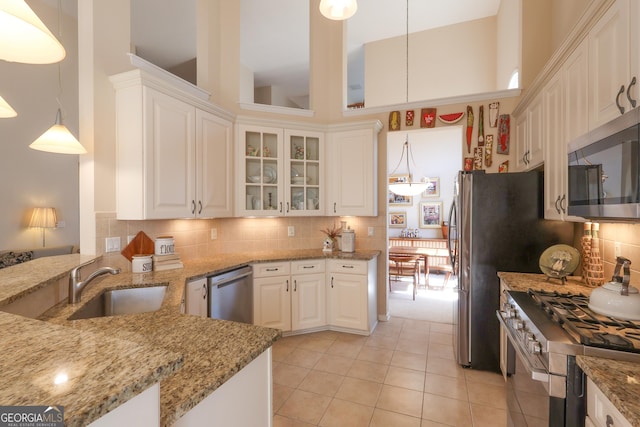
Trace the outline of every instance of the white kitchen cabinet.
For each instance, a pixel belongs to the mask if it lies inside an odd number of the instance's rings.
[[[632,108],[630,99],[637,99],[638,89],[638,82],[632,83],[633,78],[637,77],[637,62],[632,64],[631,58],[637,58],[637,50],[640,46],[640,42],[630,35],[636,34],[636,30],[630,31],[630,15],[637,5],[631,6],[634,1],[626,0],[617,0],[589,32],[589,79],[590,83],[589,106],[589,127],[593,129],[613,119],[621,114],[622,110],[627,111]]]
[[[324,211],[323,200],[324,195],[323,184],[325,171],[324,160],[324,133],[311,130],[298,130],[243,124],[238,126],[237,163],[238,200],[236,206],[238,214],[242,216],[315,216],[322,215]]]
[[[377,324],[377,296],[376,281],[377,259],[375,258],[369,261],[334,259],[328,260],[327,290],[327,317],[331,329],[340,331],[370,334]]]
[[[589,131],[589,100],[588,45],[588,40],[584,39],[567,59],[561,68],[562,78],[562,82],[564,89],[564,100],[563,98],[564,114],[565,142],[568,143],[585,134]]]
[[[326,327],[326,292],[325,259],[312,260],[254,264],[254,324],[262,326],[276,328],[288,332],[294,332],[316,328]]]
[[[198,217],[224,217],[232,215],[231,190],[232,164],[231,160],[232,126],[229,115],[221,109],[188,94],[166,82],[141,70],[135,70],[110,77],[116,91],[116,210],[118,219],[164,219]]]
[[[333,216],[377,216],[377,169],[377,135],[383,125],[378,121],[373,123],[357,124],[353,125],[332,127],[327,136],[327,180],[326,215]]]
[[[186,413],[173,426],[178,427],[199,427],[203,426],[220,427],[272,426],[273,419],[273,408],[272,348],[269,348],[260,355]],[[121,425],[143,425],[132,423],[121,423]]]
[[[187,314],[199,316],[203,317],[207,317],[208,309],[208,285],[206,277],[201,279],[198,279],[187,282],[185,289],[185,301],[186,305],[185,310]]]
[[[133,397],[101,417],[89,424],[88,427],[109,427],[119,425],[124,425],[144,427],[156,427],[160,425],[160,384],[156,383]]]
[[[613,404],[595,384],[591,378],[587,377],[587,409],[586,426],[589,422],[596,427],[631,427],[630,422],[617,410]]]
[[[516,156],[516,171],[522,171],[529,170],[541,165],[544,160],[543,120],[544,106],[542,96],[537,96],[520,116],[516,118],[516,142],[515,146]]]
[[[253,265],[253,287],[254,291],[253,300],[254,310],[253,314],[254,318],[254,324],[261,326],[274,328],[286,331],[291,331],[291,310],[290,281],[290,262],[278,262],[276,263],[262,263]]]

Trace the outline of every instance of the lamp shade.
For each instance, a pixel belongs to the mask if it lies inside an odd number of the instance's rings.
[[[401,182],[391,183],[388,185],[389,191],[399,195],[406,196],[414,196],[422,193],[427,190],[428,186],[428,182],[419,181],[414,182]]]
[[[0,58],[7,61],[34,64],[48,64],[61,61],[66,55],[65,49],[27,4],[22,0],[1,0],[0,5]]]
[[[55,208],[49,207],[35,207],[28,227],[37,228],[55,228],[57,221],[57,217]]]
[[[345,20],[353,16],[357,10],[357,0],[321,0],[319,7],[320,12],[327,18],[333,20]]]
[[[0,96],[0,118],[9,118],[16,117],[17,115],[16,111]]]
[[[60,109],[58,109],[55,124],[28,146],[35,150],[64,154],[87,154],[86,150],[66,127],[62,124],[61,113]]]

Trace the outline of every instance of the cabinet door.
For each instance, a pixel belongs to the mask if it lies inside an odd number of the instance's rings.
[[[285,211],[286,215],[302,216],[321,215],[324,211],[324,196],[322,191],[324,176],[324,134],[316,132],[285,130],[284,135],[286,160],[285,175]]]
[[[354,329],[367,330],[367,322],[368,318],[367,307],[367,289],[368,281],[366,275],[335,273],[331,273],[328,278],[327,299],[327,308],[329,324],[333,326]]]
[[[208,292],[207,279],[203,278],[187,282],[185,291],[186,309],[186,313],[192,315],[207,317],[208,307]]]
[[[273,277],[254,278],[253,282],[254,286],[254,324],[261,326],[274,328],[289,332],[291,329],[291,310],[290,281],[289,276],[277,276]]]
[[[528,169],[535,168],[544,162],[544,139],[543,120],[544,108],[543,97],[538,95],[531,104],[528,109],[528,138],[529,144],[528,144],[527,167]]]
[[[339,132],[333,132],[328,135],[327,148],[327,164],[328,194],[325,214],[332,216],[350,215],[369,216],[377,216],[377,136],[372,129],[364,129]]]
[[[589,129],[588,118],[589,117],[588,102],[588,41],[584,40],[576,49],[566,61],[561,71],[563,74],[563,85],[565,89],[564,104],[565,111],[564,118],[564,123],[567,144],[579,137],[587,133]]]
[[[196,174],[196,183],[197,197],[195,201],[196,217],[229,217],[233,216],[232,197],[232,160],[233,156],[232,135],[232,123],[208,112],[196,110],[196,161],[197,165]]]
[[[318,327],[326,326],[326,277],[324,273],[316,273],[314,274],[307,274],[295,275],[291,277],[293,287],[291,295],[292,300],[291,313],[291,326],[293,331]]]
[[[589,103],[590,108],[589,123],[590,130],[597,127],[620,115],[620,111],[616,103],[617,98],[621,106],[626,106],[626,111],[630,110],[626,101],[626,86],[629,81],[630,66],[629,59],[629,0],[617,0],[610,8],[589,33],[589,77],[591,89]],[[623,92],[617,97],[622,88]]]
[[[526,157],[528,146],[528,115],[526,110],[520,116],[516,118],[515,133],[516,138],[515,143],[516,167],[516,171],[522,171],[526,170]]]
[[[563,77],[562,72],[558,72],[545,88],[543,92],[545,117],[544,118],[545,167],[544,180],[544,217],[548,219],[561,220],[563,216],[562,203],[566,206],[565,176],[567,167],[566,142],[564,137],[563,118],[564,107],[563,102]]]
[[[239,139],[237,155],[238,161],[238,174],[236,180],[238,184],[238,199],[236,205],[239,216],[263,216],[284,215],[283,185],[284,181],[283,170],[283,158],[282,147],[283,129],[241,125],[238,130]]]
[[[194,133],[195,107],[177,99],[149,88],[145,87],[144,116],[145,137],[144,150],[144,165],[146,181],[145,195],[146,219],[160,219],[193,217],[193,200],[195,200],[195,138]]]

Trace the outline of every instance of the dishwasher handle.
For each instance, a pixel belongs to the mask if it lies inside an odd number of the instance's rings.
[[[234,271],[221,274],[218,276],[210,276],[210,282],[211,286],[215,286],[219,288],[229,285],[238,280],[252,275],[252,271],[250,267],[239,269]],[[237,274],[228,274],[234,272],[237,271]],[[220,277],[219,279],[216,277]]]

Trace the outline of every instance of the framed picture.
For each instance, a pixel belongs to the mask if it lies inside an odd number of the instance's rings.
[[[439,178],[426,178],[428,186],[426,190],[422,193],[422,197],[439,197],[440,195],[440,189]]]
[[[419,228],[440,228],[442,221],[442,213],[443,205],[441,201],[436,202],[421,202],[419,205]]]
[[[396,194],[388,190],[388,204],[393,205],[411,206],[413,203],[411,196],[404,196]],[[389,176],[388,181],[389,184],[397,182],[409,182],[410,178],[408,174],[404,175],[393,175]]]
[[[406,227],[407,221],[407,219],[406,212],[389,212],[388,215],[388,226],[394,228],[402,228]]]

